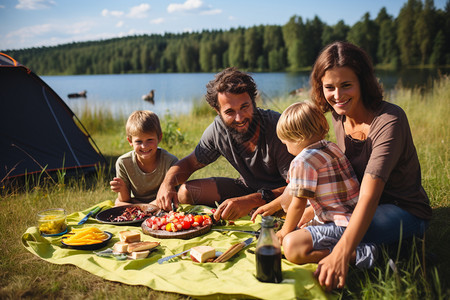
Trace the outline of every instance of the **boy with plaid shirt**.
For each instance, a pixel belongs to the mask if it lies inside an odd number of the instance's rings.
[[[285,223],[281,230],[277,232],[277,236],[282,244],[285,256],[289,261],[299,264],[316,263],[330,253],[344,232],[359,197],[359,184],[351,164],[337,145],[324,139],[329,129],[327,121],[322,112],[313,104],[309,102],[301,102],[290,105],[282,114],[277,125],[277,134],[281,141],[286,145],[289,152],[296,156],[291,163],[288,175],[289,184],[284,193],[278,198],[256,210],[251,219],[258,214],[269,215],[282,208],[287,212]],[[359,268],[367,268],[372,267],[377,255],[377,247],[373,244],[365,244],[361,243],[353,254],[352,261]],[[322,224],[301,228],[315,216]],[[306,208],[308,201],[311,205]],[[296,230],[297,226],[302,229]]]

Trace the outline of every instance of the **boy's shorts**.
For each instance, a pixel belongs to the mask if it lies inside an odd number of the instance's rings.
[[[309,231],[311,235],[313,243],[313,248],[318,250],[323,249],[327,249],[331,251],[340,239],[346,228],[346,227],[337,226],[335,223],[331,222],[329,223],[325,223],[321,225],[308,226],[304,228]]]
[[[216,184],[218,192],[220,196],[220,203],[227,199],[246,195],[251,194],[257,191],[248,187],[244,183],[240,178],[236,179],[223,177],[212,177]]]
[[[327,249],[331,252],[345,231],[346,227],[337,226],[335,223],[331,222],[321,225],[313,226],[309,226],[305,228],[309,231],[312,237],[313,243],[313,248],[317,250]],[[356,258],[355,265],[360,269],[365,269],[373,267],[377,259],[378,255],[378,249],[376,245],[372,243],[361,243],[355,248],[356,254]]]

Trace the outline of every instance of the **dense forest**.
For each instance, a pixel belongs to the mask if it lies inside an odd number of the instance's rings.
[[[288,22],[282,26],[276,25],[263,25],[246,28],[233,28],[229,30],[206,31],[180,34],[143,35],[97,41],[72,43],[53,47],[44,47],[3,51],[41,75],[142,73],[157,72],[215,72],[229,66],[234,66],[255,72],[296,71],[310,67],[323,46],[335,40],[348,40],[364,48],[371,56],[375,65],[390,68],[437,65],[450,65],[450,1],[446,1],[445,10],[435,8],[433,0],[408,0],[401,9],[397,17],[390,16],[384,7],[373,20],[368,12],[351,27],[342,20],[334,25],[327,25],[317,17],[311,20],[293,15]]]

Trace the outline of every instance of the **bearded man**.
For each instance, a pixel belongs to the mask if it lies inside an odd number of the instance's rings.
[[[215,109],[218,115],[205,131],[194,151],[171,167],[159,189],[155,204],[165,210],[171,210],[172,203],[176,206],[180,203],[211,206],[215,207],[216,202],[221,203],[215,214],[215,218],[229,220],[237,219],[250,213],[253,209],[269,202],[282,194],[286,186],[286,178],[290,163],[293,158],[288,152],[286,147],[278,138],[276,134],[276,125],[280,116],[278,112],[257,108],[255,101],[257,90],[256,84],[251,76],[234,68],[228,68],[216,75],[214,80],[210,81],[207,85],[206,101]],[[194,172],[217,160],[220,156],[224,156],[240,175],[237,179],[221,177],[215,177],[186,181]]]

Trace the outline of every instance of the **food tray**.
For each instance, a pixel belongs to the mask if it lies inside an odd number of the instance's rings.
[[[165,239],[190,239],[207,233],[212,229],[212,224],[206,225],[203,226],[175,232],[171,232],[163,230],[152,230],[143,222],[141,226],[143,233],[151,236],[156,238]]]

